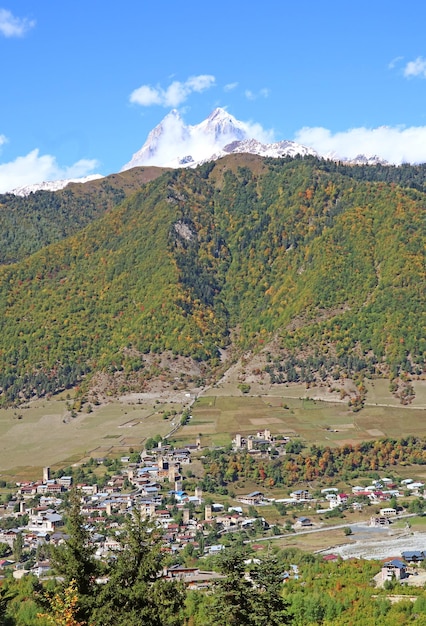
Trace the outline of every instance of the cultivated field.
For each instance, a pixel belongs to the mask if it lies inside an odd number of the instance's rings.
[[[192,417],[188,425],[180,429],[174,437],[177,444],[193,443],[200,434],[203,446],[229,444],[236,433],[247,435],[268,428],[272,433],[298,437],[309,443],[336,446],[346,442],[354,443],[387,436],[397,438],[410,434],[426,436],[426,383],[419,381],[415,384],[416,398],[410,407],[404,407],[390,394],[388,381],[368,381],[367,403],[362,411],[354,413],[348,409],[347,400],[342,400],[339,393],[320,388],[306,389],[305,385],[270,385],[252,384],[249,395],[242,394],[236,382],[225,382],[202,393],[192,406]],[[91,413],[83,411],[72,418],[65,395],[33,402],[23,407],[0,410],[0,477],[20,477],[28,479],[40,476],[42,466],[64,466],[76,463],[89,456],[100,457],[128,452],[129,448],[141,449],[146,438],[169,433],[181,417],[163,419],[163,411],[175,411],[179,414],[196,396],[183,392],[135,394],[94,407]]]
[[[234,383],[225,383],[210,389],[195,402],[192,408],[192,420],[177,434],[180,442],[191,442],[200,434],[204,445],[220,445],[229,444],[236,433],[247,435],[268,428],[272,433],[301,438],[310,443],[335,446],[345,443],[353,443],[385,437],[399,438],[411,434],[426,436],[426,409],[421,402],[421,394],[426,389],[425,385],[417,384],[420,400],[407,407],[400,405],[388,390],[389,382],[379,381],[370,382],[365,407],[356,414],[347,407],[347,400],[342,401],[338,393],[331,393],[319,388],[306,389],[305,385],[274,385],[267,388],[253,385],[249,395],[244,395]]]

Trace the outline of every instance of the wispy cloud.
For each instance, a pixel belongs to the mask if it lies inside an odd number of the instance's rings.
[[[388,69],[394,69],[399,62],[403,60],[404,57],[402,56],[397,56],[389,62],[388,67]]]
[[[227,92],[234,90],[238,85],[240,83],[236,82],[232,82],[234,83],[229,83],[224,86],[224,91]]]
[[[304,127],[295,134],[295,141],[313,148],[322,156],[344,159],[345,158],[352,159],[361,154],[369,157],[378,156],[392,164],[413,163],[426,163],[426,126],[410,127],[396,126],[398,127],[382,126],[377,128],[367,128],[361,127],[335,133],[323,127]]]
[[[416,77],[420,76],[422,78],[426,78],[426,59],[420,56],[413,61],[407,63],[404,69],[404,76],[409,78],[412,77]]]
[[[184,82],[174,81],[165,89],[158,85],[154,87],[150,85],[143,85],[132,92],[130,96],[130,102],[144,106],[159,105],[165,107],[176,107],[185,102],[192,92],[200,93],[214,86],[215,84],[215,77],[211,75],[199,75],[190,77]]]
[[[0,165],[0,193],[5,193],[19,187],[41,182],[84,177],[94,172],[93,171],[98,165],[97,160],[82,159],[70,166],[64,167],[60,167],[57,162],[55,157],[51,155],[40,155],[38,149],[35,149],[25,156],[18,157],[13,161],[6,163]]]
[[[8,142],[8,140],[6,136],[4,135],[0,135],[0,147],[6,143]]]
[[[0,8],[0,33],[6,37],[21,37],[27,33],[30,29],[34,27],[36,22],[27,18],[22,18],[16,17],[8,10]]]
[[[245,97],[250,100],[255,100],[259,98],[265,98],[269,97],[270,93],[270,90],[266,88],[262,88],[257,92],[253,92],[250,90],[245,90]]]

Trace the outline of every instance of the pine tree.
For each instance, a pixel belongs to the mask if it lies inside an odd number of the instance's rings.
[[[94,557],[95,548],[90,542],[90,534],[85,526],[85,522],[80,509],[80,497],[78,491],[72,490],[70,500],[71,506],[68,519],[67,528],[69,536],[64,545],[53,548],[51,556],[52,565],[57,574],[63,579],[65,588],[73,585],[78,596],[80,607],[78,614],[79,619],[87,619],[93,602],[96,591],[95,579],[98,572],[98,565]]]
[[[270,557],[258,564],[255,569],[250,575],[256,588],[254,599],[252,616],[253,622],[256,626],[279,626],[290,623],[290,619],[288,613],[288,604],[284,599],[282,595],[283,580],[282,575],[283,574],[282,567],[275,558]]]
[[[240,549],[228,550],[221,556],[220,570],[226,576],[216,583],[210,621],[211,626],[218,625],[218,618],[220,614],[220,623],[229,626],[280,626],[291,622],[287,611],[288,605],[281,595],[282,589],[282,571],[275,559],[268,559],[256,566],[249,576],[245,575],[244,555]]]
[[[215,585],[213,604],[211,614],[211,625],[217,624],[217,617],[220,615],[221,622],[230,626],[241,626],[250,624],[252,604],[251,603],[252,585],[244,576],[244,563],[242,553],[238,550],[227,550],[221,558],[220,569],[221,573],[226,577]]]
[[[108,582],[101,588],[98,598],[97,607],[92,617],[97,626],[155,626],[179,626],[184,622],[181,613],[184,602],[184,590],[176,583],[162,579],[159,575],[162,569],[163,560],[161,538],[161,531],[149,522],[142,519],[139,511],[135,511],[132,518],[128,520],[121,541],[122,549],[111,563],[107,574]]]

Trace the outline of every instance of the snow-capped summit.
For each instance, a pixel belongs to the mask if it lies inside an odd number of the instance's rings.
[[[238,120],[222,108],[216,108],[207,119],[196,125],[185,125],[177,110],[172,110],[149,134],[146,141],[142,147],[121,170],[126,170],[136,166],[149,165],[172,167],[193,166],[202,161],[208,160],[214,154],[221,151],[224,146],[234,141],[239,141],[250,138],[248,125]]]
[[[157,126],[149,133],[146,141],[140,150],[133,154],[132,158],[127,164],[123,166],[122,170],[130,169],[137,166],[146,165],[157,165],[162,166],[167,165],[163,162],[164,150],[165,146],[170,145],[184,145],[188,142],[189,136],[189,129],[184,123],[178,111],[174,109],[169,112]]]
[[[238,120],[225,109],[218,107],[203,121],[195,125],[186,125],[177,109],[172,109],[154,129],[150,131],[144,144],[132,157],[130,161],[122,167],[122,171],[141,166],[153,166],[177,168],[183,167],[192,168],[209,161],[217,160],[229,154],[238,153],[254,154],[259,156],[277,158],[301,156],[311,156],[339,161],[348,165],[373,165],[377,164],[388,165],[388,162],[377,156],[361,154],[357,156],[348,158],[334,153],[320,154],[310,147],[288,140],[270,143],[266,138],[269,134],[258,125]],[[14,194],[23,196],[38,190],[46,190],[55,191],[63,188],[70,182],[86,182],[100,176],[94,175],[81,179],[60,180],[22,187],[9,192]]]
[[[142,147],[122,169],[145,165],[154,165],[166,167],[194,167],[209,160],[216,160],[230,153],[248,153],[272,157],[279,157],[300,155],[305,156],[309,155],[319,156],[314,150],[291,141],[284,141],[273,143],[265,143],[259,140],[259,128],[238,120],[223,108],[216,108],[205,120],[196,125],[185,125],[177,110],[171,111],[149,134],[145,143]]]
[[[235,118],[224,109],[219,107],[214,110],[209,116],[209,117],[198,125],[193,127],[193,132],[198,132],[203,133],[214,138],[215,142],[221,142],[228,137],[232,137],[232,140],[243,140],[248,138],[246,126]]]

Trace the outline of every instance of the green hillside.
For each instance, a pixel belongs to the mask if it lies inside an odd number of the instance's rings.
[[[404,370],[408,375],[423,372],[425,348],[425,192],[390,182],[374,182],[374,168],[368,168],[368,180],[357,180],[354,169],[312,159],[267,160],[247,155],[232,155],[194,170],[173,170],[140,187],[140,191],[106,211],[94,211],[86,220],[91,222],[82,230],[15,263],[0,268],[0,381],[4,402],[53,390],[75,383],[85,373],[100,370],[144,371],[143,353],[168,350],[216,365],[220,348],[232,341],[237,349],[263,345],[277,332],[287,353],[297,356],[315,353],[316,358],[365,358],[374,371],[394,376]]]
[[[71,183],[64,189],[57,192],[43,191],[34,192],[25,197],[21,197],[10,194],[0,195],[0,264],[16,262],[35,252],[45,246],[74,234],[134,193],[145,183],[159,176],[165,169],[151,167],[134,169],[83,184]]]

